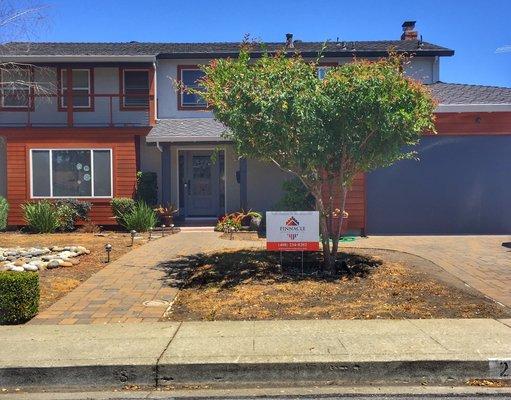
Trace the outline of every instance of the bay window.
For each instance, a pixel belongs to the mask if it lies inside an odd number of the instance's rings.
[[[185,90],[180,90],[179,94],[178,105],[180,109],[207,109],[207,103],[200,95],[193,93],[189,93],[186,89],[200,89],[200,81],[205,75],[203,71],[194,66],[178,66],[178,77],[180,81],[185,88]]]
[[[105,197],[112,197],[112,149],[31,149],[31,192],[33,198],[44,197],[54,198]]]
[[[76,69],[74,68],[71,70],[72,74],[72,83],[73,105],[73,109],[92,109],[92,100],[90,95],[92,94],[92,70],[88,68],[86,69]],[[67,108],[68,81],[67,72],[67,68],[62,68],[59,73],[60,79],[60,85],[59,89],[61,94],[60,106],[63,110]]]

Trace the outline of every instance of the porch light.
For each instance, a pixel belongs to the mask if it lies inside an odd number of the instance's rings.
[[[109,243],[108,242],[105,246],[105,250],[107,254],[107,263],[111,262],[110,261],[110,254],[112,250],[112,245]]]

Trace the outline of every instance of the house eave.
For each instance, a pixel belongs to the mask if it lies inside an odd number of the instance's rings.
[[[340,51],[306,51],[298,52],[303,58],[317,58],[320,53],[323,57],[330,58],[377,57],[385,57],[389,56],[389,51],[359,50],[342,50]],[[157,55],[157,59],[206,59],[229,58],[238,58],[239,52],[191,52],[161,53]],[[449,49],[443,50],[422,50],[418,49],[414,51],[395,51],[399,54],[408,54],[417,57],[454,56],[454,51]],[[266,54],[265,52],[250,52],[250,58],[259,58]],[[285,54],[291,58],[297,54],[293,51],[290,51]],[[276,51],[268,51],[267,54],[272,54]]]
[[[204,136],[173,136],[175,137],[169,136],[146,136],[146,143],[228,143],[231,141],[228,139],[219,137],[219,138]]]
[[[14,55],[7,56],[0,56],[0,60],[3,62],[13,62],[36,63],[48,63],[71,62],[121,62],[125,63],[136,62],[155,62],[156,57],[152,55],[71,55]]]
[[[434,112],[441,113],[452,113],[475,112],[511,112],[511,103],[501,103],[497,104],[439,104]]]

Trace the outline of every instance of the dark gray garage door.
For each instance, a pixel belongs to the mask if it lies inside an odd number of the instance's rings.
[[[366,231],[370,234],[511,234],[511,136],[465,136],[453,137],[437,136],[424,138],[416,149],[419,154],[420,161],[407,160],[399,162],[394,166],[369,173],[367,181],[367,222]]]

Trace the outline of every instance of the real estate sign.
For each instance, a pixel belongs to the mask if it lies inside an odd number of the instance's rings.
[[[286,211],[284,212],[266,212],[266,218],[267,250],[272,251],[319,251],[319,211],[300,211],[292,212]]]

